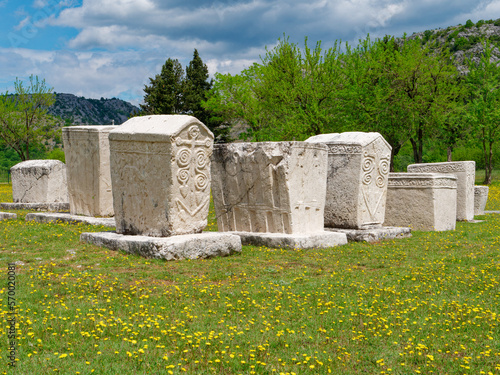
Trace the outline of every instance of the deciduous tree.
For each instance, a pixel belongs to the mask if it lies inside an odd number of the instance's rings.
[[[0,137],[6,145],[14,150],[23,161],[30,159],[30,147],[51,137],[53,130],[55,121],[51,116],[47,115],[47,110],[55,101],[55,96],[52,89],[47,86],[45,80],[39,80],[37,76],[30,75],[29,84],[25,87],[22,81],[16,79],[15,84],[15,91],[13,94],[5,93],[0,96]]]

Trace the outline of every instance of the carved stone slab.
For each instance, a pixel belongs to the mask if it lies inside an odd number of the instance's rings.
[[[66,179],[66,168],[65,164],[58,160],[29,160],[17,164],[11,168],[13,203],[68,203],[68,193]]]
[[[73,215],[66,213],[27,213],[24,221],[34,221],[40,223],[59,223],[78,224],[80,223],[92,225],[108,227],[115,227],[115,219],[107,217],[105,218],[101,218],[89,216]]]
[[[171,260],[209,258],[220,256],[227,256],[241,252],[242,248],[240,237],[232,234],[212,232],[205,232],[200,234],[182,235],[164,238],[141,236],[123,235],[111,232],[94,232],[92,233],[82,233],[80,237],[81,241],[108,248],[112,250],[121,250],[125,252],[150,258]]]
[[[161,237],[196,233],[200,233],[207,224],[210,196],[210,159],[213,148],[213,135],[207,127],[194,117],[183,115],[157,115],[132,118],[109,133],[111,174],[115,217],[117,233]]]
[[[327,160],[327,146],[302,142],[263,142],[261,143],[236,143],[215,145],[212,163],[212,190],[219,231],[258,232],[293,234],[324,232],[324,210],[326,186]]]
[[[76,215],[99,216],[114,216],[113,206],[110,168],[109,143],[108,139],[109,133],[116,126],[72,126],[62,128],[65,157],[67,169],[67,176],[70,210],[71,214]]]
[[[40,211],[65,212],[69,211],[69,202],[57,203],[18,203],[4,202],[0,204],[0,209],[17,210],[27,210]]]
[[[488,197],[489,187],[487,186],[474,186],[474,215],[484,215],[485,213],[485,209]]]
[[[474,219],[474,194],[475,172],[475,161],[461,161],[459,162],[425,163],[419,164],[412,164],[407,167],[407,171],[410,173],[431,173],[452,174],[457,177],[457,220],[462,221],[468,221]]]
[[[0,221],[5,220],[16,220],[17,218],[17,214],[13,213],[0,212]]]
[[[455,230],[456,220],[457,178],[451,175],[432,173],[389,173],[385,225],[390,226],[401,226],[410,227],[414,230],[429,231]]]
[[[348,132],[342,133],[323,134],[309,138],[305,142],[318,143],[325,143],[328,147],[328,168],[327,191],[325,210],[325,227],[334,228],[366,229],[381,227],[384,222],[387,188],[387,182],[390,164],[391,147],[379,133]]]

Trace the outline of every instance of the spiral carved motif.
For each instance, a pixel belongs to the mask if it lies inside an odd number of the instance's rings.
[[[362,168],[365,173],[369,173],[374,169],[375,165],[373,157],[369,157],[365,156],[365,158],[363,161],[363,163]]]
[[[199,136],[200,132],[198,126],[191,126],[188,131],[188,135],[190,139],[195,139]]]
[[[203,173],[198,173],[195,178],[195,183],[196,189],[201,191],[205,189],[208,186],[209,180],[207,175]]]
[[[198,169],[203,169],[206,167],[209,160],[206,154],[203,150],[198,150],[195,157],[196,167]]]
[[[178,152],[177,159],[177,163],[179,167],[183,168],[188,166],[191,160],[191,151],[185,147]]]
[[[184,184],[189,180],[190,174],[188,169],[180,169],[177,174],[177,178],[180,184]]]

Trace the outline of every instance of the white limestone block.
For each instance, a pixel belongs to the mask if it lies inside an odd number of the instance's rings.
[[[241,241],[239,236],[233,234],[213,232],[206,232],[198,234],[192,234],[167,237],[153,237],[133,235],[126,235],[109,232],[92,232],[90,233],[82,233],[80,237],[81,241],[108,248],[112,250],[121,250],[125,252],[150,258],[170,260],[193,259],[202,259],[221,256],[229,256],[237,253],[241,253],[242,247]]]
[[[439,231],[454,230],[456,225],[457,178],[453,175],[432,173],[389,173],[385,221],[386,226],[403,226],[410,227],[414,230],[429,231]]]
[[[73,126],[64,127],[62,131],[67,173],[70,213],[74,215],[99,216],[114,216],[111,181],[109,143],[108,139],[109,132],[117,126]]]
[[[334,228],[367,229],[381,227],[384,221],[386,203],[388,174],[390,170],[391,147],[379,133],[347,132],[343,133],[324,134],[311,137],[305,142],[323,143],[328,146],[328,171],[325,213],[325,227]]]
[[[157,115],[153,116],[135,117],[109,132],[111,174],[115,217],[117,233],[161,237],[199,233],[206,227],[210,198],[210,158],[213,148],[213,135],[207,127],[194,117],[183,115]]]
[[[487,203],[489,188],[488,186],[474,186],[474,215],[484,215],[485,213],[485,208]]]
[[[469,221],[474,219],[474,195],[475,173],[475,161],[460,161],[458,162],[424,163],[416,164],[412,164],[407,167],[407,171],[410,173],[432,173],[451,174],[457,176],[457,215],[456,219],[460,221]]]
[[[300,142],[264,142],[262,143],[236,143],[215,145],[212,161],[212,190],[219,231],[258,232],[293,234],[324,232],[324,210],[326,187],[327,159],[327,147],[323,145]]]
[[[65,164],[58,160],[29,160],[17,164],[11,168],[11,174],[13,197],[13,203],[63,203],[68,202],[68,193],[66,179],[66,168]]]

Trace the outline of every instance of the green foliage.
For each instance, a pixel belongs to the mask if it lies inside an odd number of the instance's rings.
[[[475,25],[470,19],[466,21],[465,28],[470,28],[475,26]]]
[[[12,148],[19,156],[22,160],[26,160],[30,159],[30,148],[34,145],[40,145],[44,139],[50,138],[53,132],[54,118],[47,114],[47,109],[55,102],[55,96],[52,92],[52,88],[46,86],[45,80],[39,81],[38,77],[31,75],[29,79],[29,83],[27,87],[24,86],[23,82],[17,79],[14,84],[15,86],[15,94],[10,96],[8,92],[4,94],[0,95],[0,137],[6,145]]]
[[[485,184],[491,184],[491,174],[494,166],[493,151],[494,146],[500,134],[500,69],[492,58],[493,47],[487,40],[483,44],[484,50],[480,62],[476,64],[472,61],[469,61],[469,72],[467,79],[469,94],[469,101],[467,117],[472,127],[472,131],[475,139],[479,141],[483,151],[483,155],[485,162]]]
[[[178,60],[168,58],[163,66],[160,74],[150,79],[150,85],[144,88],[145,95],[144,100],[144,104],[140,105],[143,114],[175,114],[182,113],[183,109],[182,99],[184,74],[182,67]]]
[[[476,27],[479,28],[486,23],[484,20],[480,20],[476,23]]]
[[[161,74],[155,76],[155,78],[150,78],[150,86],[146,85],[144,89],[145,92],[144,103],[140,105],[142,111],[136,115],[161,114],[188,114],[194,116],[206,125],[214,134],[218,142],[223,141],[227,139],[227,129],[220,126],[221,122],[211,111],[203,106],[202,103],[207,98],[207,94],[212,86],[212,82],[209,78],[208,68],[203,62],[196,48],[192,59],[186,69],[185,75],[181,64],[176,60],[168,58],[162,68]]]
[[[56,147],[47,153],[45,158],[48,159],[59,160],[65,163],[65,155],[64,151],[60,148],[58,148]]]
[[[249,126],[244,136],[257,141],[280,140],[304,140],[312,135],[339,130],[335,108],[340,105],[335,99],[335,94],[341,85],[340,64],[338,58],[340,49],[338,44],[323,52],[319,41],[313,50],[307,45],[307,38],[303,50],[285,37],[278,40],[278,45],[271,50],[266,50],[266,55],[261,58],[261,63],[256,63],[236,76],[228,75],[216,75],[216,80],[205,106],[215,112],[225,123],[232,124],[242,122]]]

